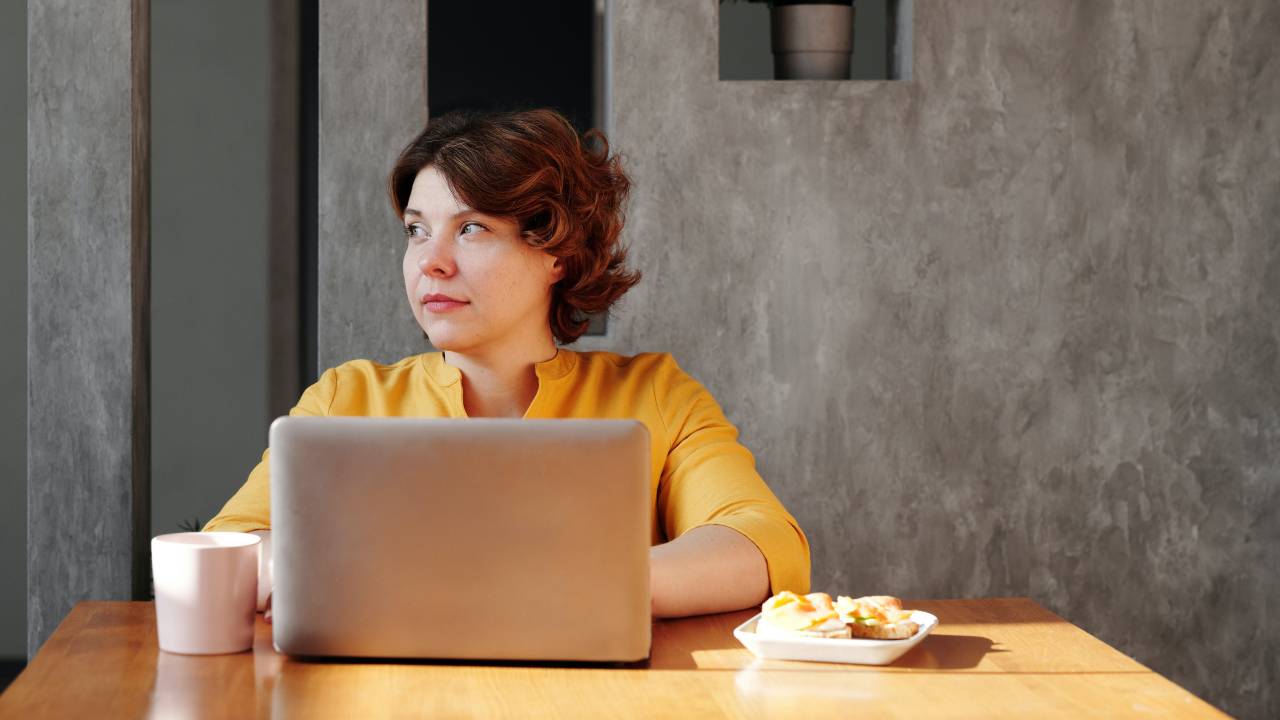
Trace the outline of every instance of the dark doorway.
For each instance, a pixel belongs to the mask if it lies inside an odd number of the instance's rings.
[[[597,125],[594,85],[596,0],[541,0],[537,2],[512,2],[508,0],[469,0],[465,3],[447,0],[428,4],[428,110],[433,117],[454,109],[509,110],[546,106],[562,112],[581,132]]]

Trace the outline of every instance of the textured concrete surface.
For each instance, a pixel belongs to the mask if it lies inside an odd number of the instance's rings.
[[[409,307],[399,269],[405,242],[386,195],[386,178],[394,159],[426,122],[426,5],[424,0],[394,0],[372,3],[359,0],[319,0],[319,145],[318,368],[324,369],[356,357],[389,362],[427,348]]]
[[[134,247],[131,46],[131,0],[102,0],[89,11],[77,0],[28,0],[28,384],[27,388],[28,650],[33,653],[79,599],[128,599],[132,596],[134,524],[133,410],[135,357],[131,253]]]
[[[612,329],[619,351],[669,350],[713,391],[743,431],[765,475],[812,536],[816,588],[933,598],[1026,594],[1232,714],[1255,718],[1280,716],[1280,578],[1280,50],[1280,4],[1267,0],[1203,2],[916,2],[913,82],[717,82],[717,2],[616,1],[613,142],[627,154],[636,185],[627,234],[647,279],[630,294]]]

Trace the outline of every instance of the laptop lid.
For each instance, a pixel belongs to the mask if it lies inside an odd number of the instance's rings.
[[[649,539],[649,436],[644,424],[633,420],[576,420],[354,418],[284,417],[270,426],[273,559],[273,632],[276,649],[293,655],[566,661],[635,661],[648,657],[650,642]]]

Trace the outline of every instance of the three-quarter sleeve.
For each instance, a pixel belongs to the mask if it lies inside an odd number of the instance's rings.
[[[730,423],[711,394],[696,380],[681,370],[673,359],[667,359],[655,375],[654,390],[657,404],[672,443],[659,482],[657,511],[667,537],[672,539],[700,525],[723,525],[740,532],[755,544],[766,560],[772,594],[787,590],[806,594],[810,585],[810,553],[808,541],[798,524],[758,474],[752,453],[738,441],[738,429]]]
[[[206,524],[202,531],[227,531],[248,532],[270,528],[269,463],[269,447],[263,454],[260,461],[250,473],[246,482],[226,503],[219,513]],[[336,370],[330,369],[325,371],[317,382],[304,391],[298,402],[289,412],[289,416],[323,416],[328,414],[336,391]]]

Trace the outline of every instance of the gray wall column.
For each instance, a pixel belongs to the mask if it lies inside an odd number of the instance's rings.
[[[386,193],[386,179],[396,155],[426,123],[426,0],[320,0],[319,24],[318,314],[317,333],[319,371],[357,357],[387,362],[428,349],[408,306],[399,269],[404,245]]]
[[[77,600],[146,598],[149,588],[148,294],[149,290],[149,0],[102,0],[89,7],[76,0],[28,0],[28,652],[33,655]]]

